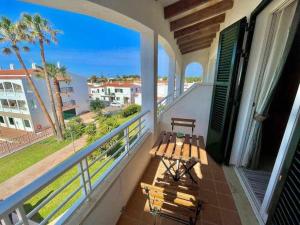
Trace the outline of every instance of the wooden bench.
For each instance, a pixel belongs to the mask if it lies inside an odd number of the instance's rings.
[[[143,192],[147,197],[150,211],[151,215],[163,217],[177,222],[188,225],[196,225],[197,221],[202,205],[201,201],[196,197],[192,195],[177,191],[173,189],[169,189],[166,187],[163,188],[151,185],[145,183],[141,183],[141,187]]]
[[[173,117],[175,118],[171,118],[171,122],[172,130],[173,131],[175,126],[190,127],[191,127],[192,131],[192,135],[195,127],[195,124],[196,120],[194,119],[177,118]]]

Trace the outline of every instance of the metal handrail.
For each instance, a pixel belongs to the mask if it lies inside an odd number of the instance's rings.
[[[94,142],[88,146],[84,149],[76,153],[72,156],[37,179],[0,203],[0,220],[4,221],[5,225],[9,225],[13,224],[9,220],[9,215],[14,211],[22,209],[21,210],[23,213],[19,219],[23,221],[24,219],[27,221],[32,217],[32,213],[25,214],[25,212],[23,208],[23,204],[29,199],[39,192],[65,173],[71,169],[75,166],[84,164],[85,162],[87,164],[86,168],[82,169],[80,173],[84,177],[86,176],[85,173],[89,173],[88,171],[91,165],[88,164],[87,159],[90,155],[104,144],[111,139],[122,132],[124,132],[124,136],[126,137],[124,145],[121,147],[129,151],[131,146],[130,141],[131,141],[129,127],[134,123],[138,121],[138,125],[133,128],[130,128],[131,130],[138,129],[137,134],[139,138],[146,133],[147,129],[142,128],[142,123],[146,121],[141,118],[151,111],[148,110],[141,113],[135,117],[128,121],[118,127]],[[45,220],[49,220],[48,215]],[[66,181],[67,186],[70,182]],[[86,189],[85,185],[82,186]]]

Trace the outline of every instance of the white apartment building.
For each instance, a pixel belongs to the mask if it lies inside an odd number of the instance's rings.
[[[141,86],[138,84],[127,82],[107,82],[107,83],[100,85],[90,85],[89,88],[90,99],[94,100],[98,99],[104,101],[108,103],[115,102],[119,103],[123,105],[136,103],[135,100],[135,96],[137,96],[141,91]]]
[[[30,88],[25,75],[25,71],[21,69],[14,69],[12,64],[9,70],[0,70],[0,126],[16,129],[36,132],[49,127],[48,123],[45,118],[36,98],[33,92]],[[71,117],[82,113],[89,110],[88,90],[85,78],[74,74],[70,74],[71,79],[59,79],[60,90],[63,103],[63,107],[65,119],[67,119]],[[49,98],[47,92],[46,84],[44,79],[32,76],[33,80],[49,112],[51,112]],[[34,70],[30,68],[29,72],[34,75]]]

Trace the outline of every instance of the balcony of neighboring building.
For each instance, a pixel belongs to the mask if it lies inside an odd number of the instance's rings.
[[[7,112],[24,114],[28,114],[29,113],[29,109],[27,104],[25,100],[6,99],[0,99],[0,111]]]
[[[76,101],[74,100],[71,100],[63,102],[63,111],[65,111],[76,108]]]
[[[65,95],[66,95],[70,94],[74,92],[74,88],[72,87],[61,87],[60,90],[60,94]]]
[[[12,97],[23,97],[23,89],[21,85],[13,82],[4,81],[0,81],[0,98],[1,96]]]

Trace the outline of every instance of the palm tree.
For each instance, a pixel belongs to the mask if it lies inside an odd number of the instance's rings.
[[[14,53],[16,56],[19,62],[25,71],[26,77],[28,81],[30,87],[33,91],[42,110],[45,116],[53,131],[54,135],[56,135],[56,130],[51,118],[39,93],[34,83],[24,62],[20,52],[21,50],[28,51],[30,50],[27,46],[19,47],[22,42],[26,41],[31,43],[31,37],[26,34],[24,25],[20,23],[14,23],[9,19],[5,17],[1,17],[0,24],[0,43],[6,43],[7,45],[2,49],[3,54],[8,55]]]
[[[65,129],[65,126],[63,112],[63,106],[62,99],[60,93],[60,89],[59,82],[58,78],[63,78],[66,80],[70,80],[70,78],[68,74],[67,75],[67,71],[66,67],[62,66],[62,67],[57,66],[54,64],[47,63],[46,65],[46,69],[48,73],[48,75],[52,78],[53,82],[54,90],[55,94],[56,106],[56,111],[61,127],[63,133]],[[44,71],[42,67],[38,67],[38,75],[44,77],[44,75],[42,71]]]
[[[21,20],[28,29],[28,34],[32,39],[34,41],[38,42],[38,43],[40,50],[40,54],[42,62],[47,89],[50,100],[50,104],[53,114],[54,121],[56,126],[57,134],[58,139],[62,140],[63,138],[61,127],[59,123],[55,105],[54,98],[47,69],[46,65],[46,61],[44,45],[49,44],[52,40],[52,42],[57,43],[57,39],[56,36],[59,32],[58,30],[54,30],[46,19],[42,18],[40,15],[36,14],[32,16],[28,14],[23,14]]]

